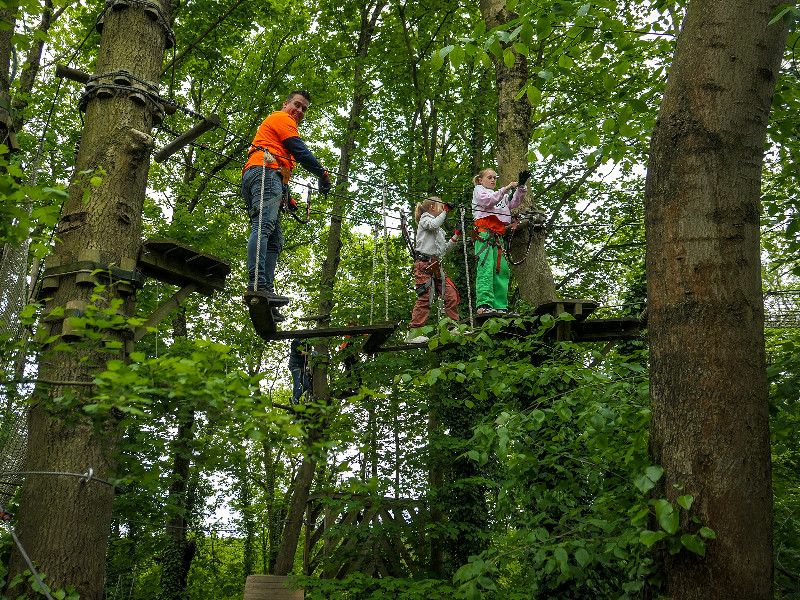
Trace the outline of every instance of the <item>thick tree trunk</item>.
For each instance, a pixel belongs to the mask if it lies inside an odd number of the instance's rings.
[[[717,539],[709,542],[705,558],[684,549],[675,555],[663,554],[664,596],[683,599],[772,599],[772,504],[769,431],[759,244],[760,182],[767,121],[786,34],[784,25],[766,26],[777,0],[692,0],[678,43],[653,138],[646,187],[647,268],[651,378],[651,446],[653,462],[664,467],[664,475],[654,493],[675,503],[676,495],[691,494],[695,500],[690,513],[716,532]],[[680,532],[696,533],[698,527],[683,513]]]
[[[512,50],[516,59],[509,69],[502,60],[495,60],[498,107],[497,155],[499,178],[498,187],[517,180],[519,172],[528,168],[527,154],[532,131],[530,102],[524,94],[519,100],[514,99],[529,79],[527,57]],[[545,250],[546,233],[542,231],[534,234],[529,256],[522,264],[514,268],[521,298],[531,304],[540,304],[557,298],[554,281]],[[502,25],[519,16],[506,9],[506,0],[480,0],[480,9],[489,29]],[[520,236],[512,249],[512,256],[520,257],[524,254],[527,240]],[[532,201],[526,201],[519,210],[532,208]]]
[[[56,234],[59,240],[54,251],[67,264],[76,262],[80,251],[89,249],[99,252],[101,263],[125,265],[124,259],[137,259],[141,241],[141,212],[145,194],[152,141],[147,134],[152,128],[152,104],[140,106],[121,94],[108,99],[90,99],[87,106],[86,123],[75,172],[104,168],[103,184],[91,189],[86,203],[82,197],[88,181],[75,179]],[[48,582],[54,589],[74,584],[83,600],[98,600],[103,597],[106,546],[110,529],[113,488],[97,481],[83,482],[77,478],[29,476],[22,489],[18,531],[26,551],[48,576]],[[92,467],[96,476],[107,480],[113,474],[117,435],[112,418],[97,428],[83,422],[79,409],[72,416],[77,422],[71,423],[53,418],[48,411],[49,397],[62,396],[68,388],[55,384],[51,390],[37,389],[40,402],[30,412],[29,452],[25,470],[81,473]],[[166,31],[160,21],[149,18],[141,4],[131,4],[128,9],[107,11],[96,66],[97,75],[124,69],[141,79],[157,83],[164,54]],[[53,381],[92,381],[92,375],[114,356],[84,349],[76,353],[56,352],[40,362],[40,377]],[[78,285],[74,276],[63,276],[46,309],[91,301],[92,286]],[[27,568],[18,552],[13,555],[10,566],[11,577]],[[125,315],[133,315],[134,296],[119,294],[123,301],[120,311]],[[58,334],[61,323],[47,323],[42,326]],[[165,16],[169,18],[170,2],[159,0]],[[92,388],[81,386],[75,388],[77,396]],[[110,287],[107,294],[114,296],[116,288]]]

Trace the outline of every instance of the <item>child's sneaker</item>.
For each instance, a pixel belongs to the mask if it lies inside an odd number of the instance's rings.
[[[489,305],[480,305],[477,309],[476,313],[479,315],[493,315],[497,314],[497,311]]]

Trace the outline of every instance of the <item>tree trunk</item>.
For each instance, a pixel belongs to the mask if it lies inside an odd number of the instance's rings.
[[[517,180],[519,172],[528,168],[527,154],[532,131],[530,103],[525,95],[516,100],[518,94],[529,78],[527,58],[513,50],[515,61],[511,68],[506,67],[504,61],[494,58],[498,99],[497,159],[499,176],[498,187]],[[513,270],[518,283],[520,296],[524,301],[535,305],[550,301],[557,297],[554,281],[545,250],[546,232],[540,231],[534,233],[528,258]],[[506,0],[480,0],[480,9],[489,30],[502,25],[520,16],[506,9]],[[513,256],[521,259],[527,245],[527,235],[519,236],[511,250]],[[533,207],[532,201],[526,200],[519,209],[524,210]]]
[[[122,265],[137,258],[141,242],[141,214],[146,188],[152,139],[147,134],[152,128],[153,105],[140,106],[121,94],[107,99],[90,98],[86,108],[86,121],[71,191],[56,233],[58,240],[54,251],[66,265],[77,261],[80,250],[98,251],[101,263]],[[113,488],[98,481],[83,482],[72,477],[28,476],[22,489],[18,527],[23,547],[48,576],[47,583],[56,589],[73,584],[84,600],[98,600],[103,597],[106,549],[110,528]],[[29,452],[25,470],[81,473],[92,467],[96,476],[105,479],[113,476],[117,435],[112,417],[95,427],[84,421],[80,409],[73,413],[74,423],[54,419],[48,410],[49,398],[61,396],[69,389],[64,385],[53,385],[50,390],[36,389],[39,403],[30,412]],[[107,11],[96,66],[97,75],[124,69],[144,81],[157,82],[163,60],[167,32],[160,21],[149,18],[143,5],[133,3],[129,8]],[[115,355],[82,348],[76,353],[55,352],[40,362],[39,377],[55,381],[92,381],[93,374]],[[90,303],[93,286],[79,285],[73,275],[64,275],[46,310],[72,302],[74,307]],[[91,187],[87,201],[83,202],[83,191],[89,184],[79,172],[103,168],[105,172],[100,187]],[[117,294],[123,301],[119,311],[126,316],[133,315],[135,298],[109,285],[109,300]],[[11,577],[27,568],[19,553],[13,553],[10,565]],[[60,333],[61,321],[42,324],[47,333]],[[81,403],[91,388],[85,385],[73,388]],[[170,2],[160,0],[165,17],[170,18]],[[110,340],[122,338],[109,332]]]
[[[289,506],[282,538],[275,564],[274,575],[285,576],[292,572],[298,542],[302,528],[307,503],[317,463],[315,459],[310,456],[305,456],[295,479],[292,498]],[[313,452],[313,445],[321,440],[324,430],[324,418],[319,425],[312,427],[309,432],[308,445],[309,452]]]
[[[329,316],[333,308],[333,290],[341,254],[341,233],[347,184],[352,156],[356,148],[355,143],[356,134],[360,127],[359,119],[369,96],[364,80],[364,67],[377,21],[385,4],[382,0],[370,0],[362,5],[360,31],[354,77],[354,94],[344,141],[341,148],[341,156],[336,189],[339,193],[335,198],[328,235],[326,259],[323,265],[320,283],[319,315]],[[286,575],[291,572],[310,490],[317,462],[306,455],[298,473],[276,562],[275,575]],[[316,361],[313,367],[313,395],[318,401],[327,402],[328,396],[328,347],[326,343],[315,344],[315,350],[322,359]],[[309,426],[308,453],[313,452],[313,444],[322,438],[324,425],[323,415],[311,417],[320,421]]]
[[[654,132],[646,184],[647,277],[651,366],[651,450],[654,463],[662,465],[665,473],[653,493],[674,503],[677,495],[690,494],[695,498],[690,513],[716,532],[717,539],[708,542],[705,558],[683,549],[675,555],[663,554],[664,595],[669,598],[714,600],[723,598],[772,599],[772,506],[770,448],[759,243],[760,183],[767,122],[786,35],[783,24],[766,26],[778,1],[754,0],[693,0],[689,5]],[[680,534],[695,534],[698,528],[682,510]]]
[[[172,444],[173,459],[172,480],[167,501],[167,510],[174,512],[167,521],[166,531],[168,542],[162,556],[162,570],[161,574],[159,600],[180,600],[184,598],[190,567],[196,551],[196,543],[187,539],[187,519],[190,509],[188,498],[188,486],[192,457],[192,445],[195,435],[195,412],[191,410],[184,412],[179,408],[177,434]],[[188,331],[184,307],[180,306],[173,319],[173,335],[175,340],[187,339]]]

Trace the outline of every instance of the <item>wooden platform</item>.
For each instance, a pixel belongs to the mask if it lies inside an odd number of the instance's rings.
[[[145,275],[173,285],[184,287],[189,284],[196,284],[196,291],[208,296],[212,295],[214,291],[222,291],[225,286],[225,279],[231,270],[229,263],[186,244],[165,238],[155,238],[144,241],[136,267]]]
[[[573,340],[579,342],[589,342],[612,341],[638,338],[641,334],[643,326],[640,320],[634,317],[626,317],[622,318],[594,319],[573,324]]]
[[[303,600],[304,596],[304,592],[302,589],[292,590],[293,577],[287,576],[260,575],[249,575],[246,580],[243,600]]]
[[[366,334],[368,336],[364,343],[365,347],[373,339],[372,345],[376,342],[380,345],[397,329],[399,323],[391,322],[383,322],[370,325],[363,325],[295,330],[277,331],[270,310],[263,310],[263,306],[259,308],[250,307],[250,315],[259,336],[266,341],[293,339],[327,338],[334,337],[358,336]]]
[[[588,299],[559,299],[554,301],[541,304],[533,311],[533,315],[539,315],[550,314],[556,317],[566,312],[574,317],[576,321],[559,321],[556,327],[556,337],[557,341],[566,341],[571,339],[571,335],[573,323],[583,321],[599,307],[596,301]]]

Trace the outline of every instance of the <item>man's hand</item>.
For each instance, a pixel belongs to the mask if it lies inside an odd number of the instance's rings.
[[[293,198],[289,198],[288,203],[288,209],[290,213],[294,213],[297,212],[298,206],[297,201]]]
[[[332,190],[332,185],[329,174],[325,171],[319,178],[319,191],[323,194],[327,194]]]

